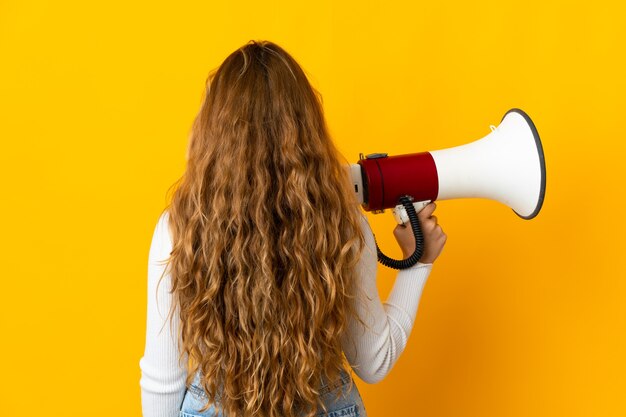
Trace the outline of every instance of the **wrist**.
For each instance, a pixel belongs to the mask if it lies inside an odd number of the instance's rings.
[[[432,259],[423,257],[419,259],[418,262],[425,264],[432,264],[435,260],[436,259]]]
[[[434,261],[434,259],[430,259],[422,257],[422,258],[418,260],[418,262],[426,264],[431,263],[431,265]],[[403,253],[403,259],[407,259],[414,253]]]

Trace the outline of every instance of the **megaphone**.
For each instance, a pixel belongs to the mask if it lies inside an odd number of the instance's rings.
[[[545,196],[546,178],[545,158],[540,138],[534,123],[524,111],[515,108],[506,112],[498,126],[490,126],[492,132],[480,139],[464,145],[439,150],[391,156],[385,153],[361,154],[358,163],[349,165],[350,173],[358,201],[367,212],[382,213],[385,209],[392,208],[396,221],[400,224],[411,222],[416,239],[416,251],[411,257],[400,261],[386,257],[377,246],[380,263],[393,268],[403,269],[414,265],[421,257],[423,250],[423,239],[416,213],[431,201],[461,198],[484,198],[498,201],[510,207],[520,218],[528,220],[537,216],[541,209]]]

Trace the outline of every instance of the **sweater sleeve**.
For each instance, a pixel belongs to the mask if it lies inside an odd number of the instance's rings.
[[[179,320],[178,310],[173,311],[171,327],[167,316],[170,310],[172,301],[170,292],[171,286],[171,278],[169,272],[158,282],[165,268],[165,262],[171,251],[172,246],[168,226],[169,213],[165,211],[158,220],[154,230],[148,258],[148,284],[146,336],[144,353],[139,362],[141,373],[140,383],[142,408],[143,417],[177,417],[186,391],[185,381],[187,374],[185,357],[179,362],[179,352],[177,343]]]
[[[366,217],[362,215],[362,225],[365,236],[365,247],[357,268],[358,280],[367,298],[356,300],[356,309],[359,315],[367,325],[367,329],[353,317],[350,322],[347,330],[342,337],[342,345],[345,355],[356,374],[364,381],[371,384],[379,382],[386,377],[405,348],[414,323],[422,291],[432,268],[432,263],[419,263],[407,269],[399,270],[390,294],[385,302],[381,302],[376,284],[377,268],[377,255],[374,237]]]

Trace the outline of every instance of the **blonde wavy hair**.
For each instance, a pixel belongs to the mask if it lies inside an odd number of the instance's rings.
[[[319,390],[322,375],[328,381],[337,380],[341,369],[352,375],[339,341],[351,316],[365,324],[354,308],[354,298],[363,296],[357,283],[356,266],[364,246],[360,209],[346,171],[347,162],[334,146],[323,115],[321,94],[313,88],[298,63],[283,49],[273,42],[252,40],[229,55],[220,66],[209,73],[200,110],[191,127],[186,168],[167,207],[173,247],[167,262],[172,282],[173,301],[169,316],[179,308],[181,360],[187,354],[187,387],[198,369],[208,400],[203,412],[213,404],[228,416],[289,417],[299,415],[314,416],[319,406],[326,412]]]

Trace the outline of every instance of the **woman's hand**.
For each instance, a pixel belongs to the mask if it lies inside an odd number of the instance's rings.
[[[424,263],[433,263],[441,252],[446,241],[447,236],[437,222],[437,217],[432,215],[436,207],[436,203],[432,202],[427,205],[417,214],[424,239],[424,250],[419,262]],[[408,258],[415,250],[415,240],[410,222],[405,224],[396,226],[393,232],[395,238],[402,250],[404,259]]]

